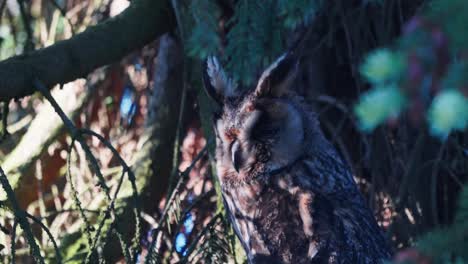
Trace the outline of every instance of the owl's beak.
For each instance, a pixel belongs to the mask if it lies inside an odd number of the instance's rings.
[[[240,168],[242,164],[241,151],[240,145],[238,141],[237,141],[232,145],[231,152],[231,158],[233,166],[237,173],[239,173]]]

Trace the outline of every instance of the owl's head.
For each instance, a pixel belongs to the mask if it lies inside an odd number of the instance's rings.
[[[234,82],[228,77],[215,57],[210,57],[205,63],[204,82],[205,88],[209,96],[215,100],[220,106],[220,111],[214,114],[214,129],[216,137],[216,147],[217,169],[222,183],[240,183],[248,181],[260,175],[265,175],[269,172],[280,169],[293,163],[304,151],[305,133],[307,120],[299,99],[294,92],[293,82],[298,74],[298,61],[286,53],[278,59],[269,67],[265,70],[254,87],[243,92],[238,91]]]

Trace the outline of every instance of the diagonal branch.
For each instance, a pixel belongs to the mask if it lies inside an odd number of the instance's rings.
[[[5,101],[15,98],[20,98],[35,93],[33,82],[36,78],[41,80],[48,88],[56,84],[62,84],[76,79],[85,76],[95,69],[118,60],[130,52],[148,43],[164,33],[172,30],[176,25],[171,8],[168,1],[144,0],[134,0],[128,9],[119,15],[95,26],[91,27],[82,33],[76,35],[70,39],[58,42],[52,46],[32,52],[26,55],[16,56],[0,62],[0,101]]]
[[[30,252],[32,256],[37,263],[44,263],[44,260],[40,253],[40,249],[35,240],[31,227],[26,218],[26,213],[20,208],[16,198],[13,190],[10,184],[6,175],[0,166],[0,184],[7,194],[8,198],[12,206],[16,219],[18,223],[25,233],[26,238],[28,242],[30,248]],[[15,232],[16,228],[12,231]]]

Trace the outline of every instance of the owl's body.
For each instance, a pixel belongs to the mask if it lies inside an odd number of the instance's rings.
[[[245,250],[250,263],[379,263],[390,257],[387,245],[370,211],[367,207],[347,167],[321,132],[315,114],[300,96],[295,95],[290,86],[298,66],[289,56],[283,56],[264,73],[253,91],[241,94],[236,93],[233,83],[227,78],[216,60],[212,58],[208,60],[205,81],[208,93],[220,103],[222,110],[215,117],[216,150],[217,172],[221,183],[224,201],[231,223]]]

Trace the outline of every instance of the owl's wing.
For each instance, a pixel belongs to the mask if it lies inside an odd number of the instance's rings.
[[[330,151],[315,155],[302,162],[301,173],[295,173],[294,177],[296,183],[304,193],[313,193],[316,197],[321,197],[322,201],[316,202],[327,204],[324,206],[320,204],[313,205],[324,208],[333,220],[334,224],[329,232],[343,236],[344,245],[338,245],[348,250],[338,250],[343,253],[352,249],[352,253],[349,257],[359,262],[369,259],[376,259],[389,258],[388,246],[380,229],[376,222],[373,214],[359,190],[348,167],[334,151]],[[338,227],[343,230],[333,230]]]
[[[303,160],[300,165],[299,169],[295,174],[295,180],[299,186],[321,194],[326,197],[331,196],[339,196],[343,195],[347,196],[352,195],[360,195],[357,187],[349,168],[334,151],[330,150],[325,152],[314,154]]]

